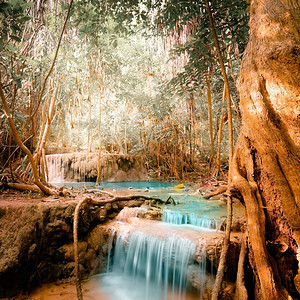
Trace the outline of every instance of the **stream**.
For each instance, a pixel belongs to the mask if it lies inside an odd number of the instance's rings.
[[[116,219],[110,224],[111,232],[108,248],[107,268],[105,272],[93,277],[84,284],[84,291],[89,299],[128,300],[182,300],[205,299],[207,291],[212,286],[216,270],[213,261],[207,261],[206,244],[213,239],[222,239],[224,234],[219,228],[226,216],[226,206],[215,200],[204,200],[200,193],[194,191],[190,186],[186,186],[182,189],[173,189],[178,183],[144,181],[146,182],[102,182],[99,187],[95,187],[95,183],[67,183],[55,184],[59,186],[65,185],[76,187],[97,188],[118,192],[118,194],[141,194],[159,198],[165,200],[169,197],[173,198],[176,205],[163,205],[163,220],[159,221],[137,218],[140,208],[124,208]],[[42,299],[36,290],[37,296],[32,295],[32,299]],[[66,288],[59,292],[59,286],[53,288],[63,295]]]

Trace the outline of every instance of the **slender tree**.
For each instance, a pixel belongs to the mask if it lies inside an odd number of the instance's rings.
[[[42,183],[39,178],[35,161],[33,156],[29,149],[26,147],[19,137],[17,129],[11,116],[11,113],[7,104],[4,93],[2,89],[1,78],[1,73],[0,76],[0,95],[3,108],[4,111],[6,116],[14,139],[18,145],[25,153],[27,155],[30,162],[32,166],[32,168],[34,179],[35,184],[39,187],[42,192],[48,195],[55,194],[55,191],[49,188]]]

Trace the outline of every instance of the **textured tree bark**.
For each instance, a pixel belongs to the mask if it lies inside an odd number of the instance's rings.
[[[299,30],[300,12],[299,1],[279,0],[252,0],[250,14],[250,34],[248,46],[244,54],[238,85],[240,94],[242,118],[242,126],[240,135],[235,149],[230,176],[231,180],[231,190],[239,192],[245,205],[249,232],[250,262],[255,279],[255,289],[254,293],[256,299],[288,299],[288,295],[296,299],[300,298],[299,292],[300,230],[300,94],[300,34]],[[287,249],[280,248],[281,244],[287,244]]]

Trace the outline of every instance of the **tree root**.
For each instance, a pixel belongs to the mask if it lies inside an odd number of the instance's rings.
[[[227,186],[224,186],[215,191],[207,195],[203,196],[203,198],[207,200],[214,196],[221,194],[227,191]]]
[[[240,150],[242,151],[244,157],[251,157],[250,148],[245,140],[240,140],[239,146],[242,148],[237,148],[232,164],[231,183],[241,194],[246,206],[246,212],[249,235],[249,242],[253,251],[256,269],[258,274],[261,291],[261,299],[287,299],[288,295],[286,289],[282,286],[277,267],[273,262],[266,248],[266,228],[265,230],[266,219],[263,202],[257,184],[254,179],[254,167],[252,159],[241,162],[238,158]],[[244,173],[240,170],[245,170],[245,173]]]
[[[112,197],[112,199],[108,199],[102,200],[104,204],[107,203],[109,203],[113,201],[120,201],[133,200],[140,199],[147,200],[151,200],[155,201],[160,204],[166,204],[166,201],[164,201],[159,198],[146,196],[140,195],[130,195],[122,196],[116,195],[110,192],[102,190],[94,189],[89,189],[91,190],[87,190],[87,192],[98,193],[104,194],[108,195]],[[104,201],[108,201],[109,202],[104,202]],[[167,200],[168,202],[168,199]]]
[[[230,242],[230,238],[232,219],[232,199],[229,195],[227,203],[228,214],[227,217],[227,223],[224,241],[220,258],[220,262],[219,262],[215,283],[213,289],[212,296],[211,300],[217,300],[223,279],[225,268],[227,254]]]
[[[238,264],[237,278],[236,283],[235,297],[233,298],[236,300],[248,300],[248,294],[247,290],[245,286],[245,276],[244,269],[245,261],[245,257],[247,253],[247,235],[245,235],[242,240],[241,247]]]
[[[76,284],[77,296],[78,300],[83,300],[83,297],[80,277],[79,264],[78,240],[78,234],[79,214],[80,210],[83,205],[87,203],[97,205],[102,205],[108,203],[112,203],[116,201],[124,201],[141,199],[146,200],[154,200],[160,203],[164,203],[164,201],[158,198],[153,198],[145,196],[132,195],[124,196],[116,196],[110,192],[104,191],[98,191],[108,195],[112,197],[111,199],[99,200],[91,198],[93,197],[88,196],[83,199],[79,201],[75,209],[74,215],[73,230],[74,252],[75,270]]]

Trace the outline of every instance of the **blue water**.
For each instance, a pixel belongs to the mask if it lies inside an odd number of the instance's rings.
[[[151,181],[126,181],[124,182],[101,182],[96,186],[96,182],[72,182],[54,183],[55,186],[62,187],[60,186],[75,187],[77,188],[82,187],[87,187],[110,189],[114,189],[119,190],[132,188],[133,189],[151,190],[162,189],[166,189],[175,187],[178,183],[174,182]]]
[[[221,205],[218,201],[212,200],[206,200],[198,193],[193,193],[192,187],[186,184],[183,189],[174,189],[174,187],[178,185],[178,182],[148,181],[127,181],[123,182],[101,182],[96,186],[96,182],[73,182],[55,183],[56,186],[63,186],[80,188],[81,187],[103,189],[120,192],[131,190],[131,193],[140,193],[144,195],[160,198],[165,201],[171,196],[175,201],[176,205],[166,205],[165,210],[165,221],[174,224],[190,224],[201,227],[206,225],[210,228],[216,228],[217,226],[213,219],[226,216],[226,205]]]
[[[112,300],[138,300],[142,299],[147,300],[166,300],[171,298],[181,300],[185,299],[187,283],[186,279],[188,266],[193,258],[196,245],[185,239],[171,236],[166,239],[160,239],[154,236],[148,236],[141,232],[135,232],[128,236],[123,233],[117,235],[116,244],[113,252],[111,266],[106,274],[103,274],[101,279],[104,292],[108,293]],[[202,268],[203,276],[206,268]],[[205,257],[205,251],[202,256]]]
[[[173,182],[152,181],[131,181],[129,182],[100,182],[98,186],[101,187],[105,188],[126,189],[130,188],[137,189],[149,190],[162,189],[172,188],[176,186],[178,184]]]
[[[218,229],[219,227],[219,222],[213,217],[209,217],[204,215],[200,216],[193,212],[187,213],[185,214],[178,210],[176,210],[164,209],[163,213],[163,217],[165,222],[174,224],[179,225],[191,225],[196,226],[202,228],[214,229]]]

